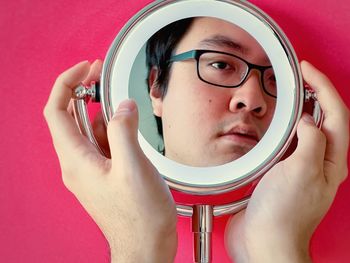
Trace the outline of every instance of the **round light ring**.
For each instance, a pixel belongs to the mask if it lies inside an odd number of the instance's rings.
[[[198,168],[180,164],[166,158],[153,148],[139,131],[139,141],[143,151],[164,177],[172,186],[181,190],[183,186],[192,188],[194,193],[199,189],[203,192],[207,188],[218,187],[229,184],[237,185],[245,181],[250,181],[262,172],[280,157],[285,148],[286,143],[294,133],[296,121],[300,118],[302,98],[303,98],[299,66],[294,52],[284,34],[268,16],[251,4],[235,1],[205,0],[198,1],[194,0],[166,1],[151,4],[136,15],[116,38],[109,51],[103,68],[101,96],[106,120],[109,121],[111,113],[115,111],[120,102],[128,98],[129,79],[131,70],[137,55],[148,39],[161,28],[175,21],[190,17],[201,17],[205,16],[219,18],[237,25],[253,36],[264,49],[272,64],[276,75],[278,97],[274,116],[270,125],[261,141],[249,152],[235,161],[219,166]]]

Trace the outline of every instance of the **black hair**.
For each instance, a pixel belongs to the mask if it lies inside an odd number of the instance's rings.
[[[172,55],[173,55],[178,44],[190,27],[193,22],[194,18],[186,18],[174,22],[164,27],[158,31],[148,40],[146,48],[146,62],[148,69],[148,77],[150,76],[150,73],[153,68],[157,68],[157,74],[155,80],[156,88],[159,89],[162,99],[166,95],[168,84],[169,79],[170,75],[171,63],[168,63]],[[163,139],[162,121],[160,117],[155,116],[157,127],[158,132],[162,139]],[[147,80],[148,92],[150,92],[150,88],[148,79]]]

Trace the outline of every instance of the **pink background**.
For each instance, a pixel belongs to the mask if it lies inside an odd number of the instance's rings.
[[[82,60],[88,59],[103,58],[110,44],[123,24],[137,11],[151,1],[147,0],[130,1],[124,0],[84,0],[72,1],[64,0],[48,1],[2,0],[0,11],[0,81],[1,85],[0,150],[0,262],[109,262],[108,249],[107,244],[102,234],[77,201],[63,186],[60,175],[60,170],[47,128],[42,115],[42,110],[56,76],[68,67]],[[350,45],[350,3],[346,0],[283,0],[254,0],[253,2],[272,16],[284,30],[294,45],[300,59],[307,59],[328,74],[349,106]],[[350,200],[350,184],[348,179],[342,186],[331,210],[317,230],[311,245],[312,254],[315,262],[350,262],[350,213],[348,204]],[[176,262],[191,262],[192,250],[189,219],[180,218],[179,223],[179,248]],[[218,218],[215,222],[213,257],[214,262],[229,262],[224,249],[223,234],[226,218]]]

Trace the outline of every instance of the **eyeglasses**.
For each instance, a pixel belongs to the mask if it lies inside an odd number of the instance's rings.
[[[253,64],[235,55],[223,52],[210,50],[192,50],[171,57],[168,63],[176,62],[191,59],[196,59],[197,63],[197,74],[200,80],[213,85],[226,88],[235,88],[241,86],[246,80],[251,70],[256,69],[260,71],[261,81],[263,89],[265,93],[277,99],[277,90],[275,76],[272,66],[262,66]]]

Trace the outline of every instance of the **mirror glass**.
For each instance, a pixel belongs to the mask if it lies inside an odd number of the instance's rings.
[[[165,26],[153,35],[140,50],[131,69],[129,84],[129,96],[137,101],[139,108],[140,121],[139,128],[141,133],[154,149],[172,160],[185,165],[202,167],[221,165],[236,160],[251,150],[262,138],[270,125],[276,105],[277,93],[276,81],[272,65],[265,51],[254,37],[237,25],[221,19],[210,17],[191,17],[173,22]]]

